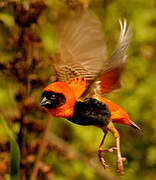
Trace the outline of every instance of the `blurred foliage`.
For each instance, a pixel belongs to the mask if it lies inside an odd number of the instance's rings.
[[[123,81],[123,88],[119,91],[106,96],[112,100],[122,106],[129,114],[132,120],[138,124],[142,129],[141,133],[129,127],[116,125],[120,132],[121,138],[121,148],[122,154],[126,157],[128,162],[125,166],[125,172],[122,178],[126,180],[144,180],[155,179],[156,175],[156,94],[155,96],[156,88],[156,4],[155,0],[90,0],[89,8],[93,10],[102,21],[108,52],[108,57],[113,52],[120,32],[118,19],[126,18],[133,26],[134,34],[129,53],[128,63],[122,77]],[[45,85],[52,81],[54,74],[50,58],[56,54],[57,44],[57,39],[56,24],[58,20],[72,9],[75,4],[79,4],[83,5],[88,0],[71,1],[73,0],[50,0],[52,1],[45,0],[45,6],[43,11],[37,20],[29,26],[29,31],[40,37],[40,40],[32,44],[27,39],[23,42],[28,43],[24,46],[16,45],[18,37],[23,27],[20,27],[15,19],[17,15],[14,9],[14,3],[19,3],[19,0],[10,0],[6,1],[0,1],[0,63],[4,63],[6,66],[16,58],[19,51],[23,53],[23,49],[27,50],[30,45],[28,60],[32,54],[37,59],[41,61],[39,67],[33,71],[32,75],[30,70],[26,74],[28,77],[30,73],[34,88],[28,86],[27,90],[35,100],[37,107],[40,100],[40,96]],[[69,179],[72,180],[117,179],[118,175],[115,171],[115,153],[105,154],[106,159],[111,166],[107,170],[103,170],[98,160],[97,151],[100,142],[103,135],[102,131],[94,127],[83,127],[67,122],[67,120],[55,118],[52,125],[51,131],[67,143],[71,145],[75,152],[79,152],[81,156],[86,157],[91,164],[100,169],[100,174],[97,170],[86,165],[86,161],[81,158],[68,157],[54,146],[50,152],[48,148],[44,154],[42,170],[38,179],[63,180]],[[24,83],[4,71],[0,71],[0,113],[3,113],[12,129],[18,136],[21,125],[19,120],[15,120],[14,117],[19,118],[21,110],[17,100],[17,94]],[[33,113],[28,114],[25,119],[33,118],[36,123],[42,122],[45,126],[47,118],[47,114],[36,109]],[[44,127],[35,135],[34,131],[24,134],[26,140],[33,146],[38,141],[34,142],[36,138],[40,138]],[[0,126],[0,133],[1,137],[0,144],[0,149],[1,153],[8,152],[6,143],[7,139],[3,133],[3,129]],[[109,134],[105,143],[104,148],[110,147],[115,143],[113,137]],[[37,148],[35,151],[31,152],[27,158],[30,163],[29,167],[31,170],[33,160],[31,161],[32,154],[36,154]],[[30,4],[29,0],[22,1],[24,7],[29,10]],[[46,80],[39,86],[34,86],[39,82],[38,78]],[[0,170],[0,174],[3,174],[7,178],[8,171],[5,173]],[[51,169],[46,171],[46,167]],[[36,124],[35,128],[40,126]],[[45,172],[46,176],[42,176]],[[0,70],[3,69],[0,65]],[[38,79],[35,79],[36,75]]]
[[[1,125],[3,130],[4,130],[6,131],[2,133],[9,135],[7,136],[9,136],[11,149],[10,152],[11,150],[10,155],[10,167],[11,171],[10,169],[11,180],[17,180],[19,179],[19,175],[20,159],[20,151],[17,143],[13,133],[12,132],[8,126],[6,122],[2,116],[0,116],[0,125]]]

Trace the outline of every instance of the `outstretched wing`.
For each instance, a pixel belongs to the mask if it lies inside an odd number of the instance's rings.
[[[106,58],[106,49],[105,42],[100,22],[96,16],[92,12],[86,11],[82,11],[84,12],[79,13],[75,16],[66,20],[60,24],[59,29],[59,42],[58,53],[59,55],[54,64],[56,71],[58,81],[67,81],[75,77],[79,77],[80,76],[85,78],[89,82],[94,81],[100,71],[102,66],[105,64]]]
[[[132,28],[131,24],[128,28],[126,20],[122,21],[124,22],[119,21],[120,23],[121,31],[120,36],[117,47],[113,54],[107,62],[107,65],[106,63],[104,64],[102,69],[97,78],[93,84],[92,89],[94,89],[95,93],[100,94],[104,94],[108,93],[113,90],[117,89],[121,86],[120,77],[124,67],[127,61],[127,53],[132,36]]]
[[[100,21],[98,19],[92,12],[88,11],[82,11],[84,12],[77,13],[77,15],[71,18],[66,19],[59,27],[59,39],[58,56],[54,64],[57,76],[57,80],[62,81],[67,81],[71,83],[74,90],[77,91],[76,85],[74,77],[83,77],[87,81],[80,84],[86,84],[84,89],[85,93],[82,92],[76,96],[78,97],[83,94],[85,97],[88,93],[105,94],[120,87],[120,77],[127,60],[127,52],[130,42],[132,35],[132,26],[127,27],[127,23],[125,19],[123,22],[120,21],[121,32],[117,47],[113,54],[110,58],[106,58],[106,49],[105,42]],[[74,79],[74,83],[72,83],[71,79]],[[87,89],[86,83],[89,85]],[[85,91],[85,87],[87,90]]]

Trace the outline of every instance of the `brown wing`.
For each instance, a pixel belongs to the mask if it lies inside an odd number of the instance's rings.
[[[90,82],[94,80],[104,64],[106,60],[106,48],[103,34],[100,21],[98,19],[92,12],[86,11],[82,11],[84,12],[79,13],[75,16],[66,20],[60,24],[59,29],[59,46],[58,50],[59,56],[56,60],[54,65],[56,70],[57,78],[60,81],[66,81],[79,76],[83,77]]]
[[[59,56],[54,64],[56,70],[57,76],[58,81],[67,81],[72,79],[76,77],[82,77],[86,79],[90,86],[88,91],[86,91],[85,95],[89,92],[95,92],[99,94],[104,94],[109,92],[120,87],[120,76],[126,63],[127,59],[127,52],[130,42],[132,35],[132,30],[131,26],[127,27],[127,23],[125,19],[123,23],[120,20],[121,32],[119,40],[118,45],[111,58],[107,59],[106,56],[106,48],[103,34],[100,21],[97,18],[92,12],[87,11],[83,11],[72,18],[67,19],[60,25],[59,32],[59,46],[58,50]]]
[[[127,61],[127,53],[132,35],[132,28],[131,26],[127,27],[127,23],[125,19],[122,24],[121,20],[120,22],[121,32],[117,48],[116,49],[111,57],[103,67],[102,71],[99,74],[92,87],[94,92],[98,94],[104,94],[108,93],[113,90],[117,89],[121,86],[120,77],[124,67]]]

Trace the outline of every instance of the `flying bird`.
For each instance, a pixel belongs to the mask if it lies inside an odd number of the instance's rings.
[[[117,46],[111,57],[106,57],[106,46],[101,23],[94,13],[88,10],[85,10],[72,17],[68,18],[62,22],[58,29],[58,54],[53,63],[56,73],[57,80],[45,87],[41,99],[40,105],[45,107],[48,112],[53,116],[58,117],[63,117],[76,124],[87,126],[92,125],[101,128],[104,133],[104,135],[98,150],[99,159],[104,168],[106,167],[106,163],[102,154],[102,152],[111,152],[116,149],[117,153],[117,169],[121,174],[123,171],[123,162],[125,158],[121,156],[120,147],[120,136],[118,130],[115,128],[114,123],[118,123],[130,126],[137,129],[140,129],[130,118],[126,111],[118,105],[102,96],[114,90],[118,89],[121,85],[120,77],[127,61],[127,53],[132,36],[132,27],[127,25],[126,20],[120,21],[120,25],[121,31]],[[107,150],[102,150],[103,143],[109,130],[114,135],[116,142],[116,146]]]

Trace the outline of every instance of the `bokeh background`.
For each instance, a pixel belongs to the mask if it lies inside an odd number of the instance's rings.
[[[98,128],[92,127],[82,127],[71,123],[63,119],[54,118],[48,138],[48,144],[43,156],[40,165],[39,175],[37,179],[48,180],[112,180],[117,179],[132,180],[143,180],[156,179],[156,72],[156,0],[90,0],[89,9],[92,9],[100,19],[103,25],[103,32],[105,36],[107,47],[107,53],[109,57],[116,46],[120,31],[118,20],[120,18],[125,18],[133,24],[133,29],[134,33],[129,52],[128,62],[122,76],[123,86],[121,90],[110,94],[107,97],[123,107],[128,113],[133,121],[137,123],[143,130],[140,132],[127,126],[116,125],[121,135],[121,149],[123,156],[127,157],[127,163],[125,163],[125,175],[119,176],[116,172],[115,168],[116,152],[103,154],[104,155],[110,167],[104,170],[98,160],[97,150],[103,134]],[[57,52],[57,37],[56,24],[63,16],[74,10],[76,6],[83,6],[86,0],[44,0],[29,0],[11,0],[9,1],[0,1],[0,112],[3,116],[14,134],[21,149],[21,156],[20,179],[29,179],[42,136],[49,117],[47,113],[43,109],[39,107],[40,96],[44,87],[55,79],[55,73],[52,64],[53,58]],[[10,167],[9,162],[10,158],[8,138],[4,129],[0,125],[0,174],[2,179],[9,179]],[[104,146],[106,148],[113,146],[115,142],[111,134],[109,134],[106,139]]]

